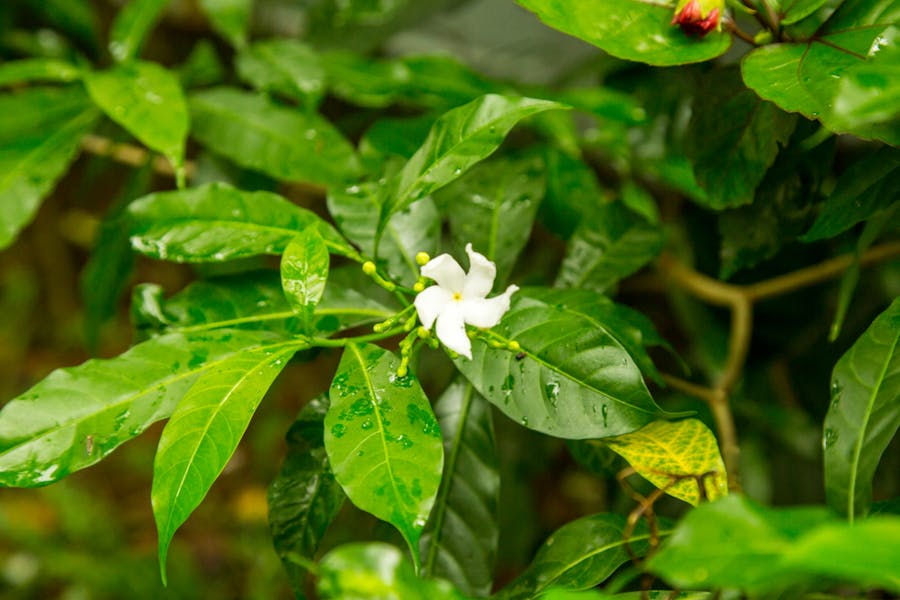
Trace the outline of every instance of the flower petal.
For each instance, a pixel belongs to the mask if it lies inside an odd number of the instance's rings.
[[[440,314],[437,319],[436,334],[439,340],[448,348],[470,359],[471,359],[471,343],[466,333],[461,303],[450,302]]]
[[[465,322],[471,325],[481,328],[486,328],[495,326],[501,319],[504,314],[509,310],[511,295],[519,289],[516,285],[510,285],[504,293],[493,298],[487,299],[467,299],[462,302],[463,317]]]
[[[485,298],[492,288],[496,274],[496,267],[494,263],[481,254],[473,251],[471,242],[465,248],[469,257],[470,267],[465,279],[465,283],[462,290],[463,298],[468,299]]]
[[[431,329],[435,320],[446,308],[448,304],[453,303],[453,294],[438,285],[434,285],[427,288],[417,295],[414,302],[419,318],[423,326],[427,329]]]
[[[444,253],[434,258],[424,265],[421,269],[421,274],[426,277],[430,278],[437,282],[439,286],[452,293],[457,292],[462,292],[466,277],[465,273],[459,263],[448,254]]]

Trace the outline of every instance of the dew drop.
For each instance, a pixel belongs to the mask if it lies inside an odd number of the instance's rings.
[[[838,438],[838,432],[832,428],[828,428],[824,430],[823,445],[823,449],[829,449],[834,445]]]
[[[335,424],[331,429],[332,435],[337,438],[341,438],[345,432],[345,426],[342,424]]]

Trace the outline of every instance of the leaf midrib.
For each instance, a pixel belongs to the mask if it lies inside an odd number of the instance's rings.
[[[230,386],[228,391],[214,407],[212,413],[206,420],[201,433],[197,438],[188,460],[180,461],[172,466],[183,465],[183,470],[181,478],[173,493],[169,495],[170,503],[166,522],[167,526],[167,533],[169,533],[178,502],[191,468],[213,422],[230,399],[242,386],[247,379],[256,373],[257,368],[261,365],[278,359],[290,350],[284,350],[275,356],[264,354],[262,359],[253,364],[252,368],[248,369]],[[253,353],[272,350],[281,346],[304,345],[298,341],[294,340],[267,347],[259,347],[248,352]],[[239,355],[241,350],[229,357],[229,359]],[[194,408],[199,409],[208,407],[202,405]],[[169,446],[170,450],[175,446]],[[161,546],[160,551],[164,551]]]
[[[153,228],[164,226],[221,226],[252,231],[268,231],[290,235],[295,235],[310,227],[317,227],[321,224],[312,219],[303,229],[294,229],[285,227],[266,225],[251,221],[231,220],[219,217],[206,219],[202,217],[185,216],[166,219],[152,220],[144,232],[132,234],[132,237],[150,237],[147,231],[153,231]],[[323,234],[323,240],[328,248],[338,254],[345,252],[346,248],[328,239]]]
[[[848,500],[848,521],[852,524],[854,521],[855,499],[856,491],[856,483],[862,451],[863,442],[866,436],[869,421],[871,417],[875,401],[877,397],[894,354],[900,335],[894,337],[890,350],[887,354],[876,384],[871,392],[867,406],[855,445],[853,457],[851,464]]]
[[[543,585],[536,586],[535,592],[541,592],[563,575],[568,571],[597,555],[624,545],[651,538],[653,534],[649,533],[642,535],[633,537],[627,540],[623,539],[598,547],[574,560],[564,565],[550,577],[544,580]],[[674,530],[658,531],[656,536],[661,538],[671,534]],[[532,594],[532,597],[537,594]]]
[[[556,366],[549,363],[523,346],[520,351],[525,353],[527,357],[544,367],[560,375],[597,394],[610,399],[612,401],[622,405],[647,414],[655,415],[659,412],[633,405],[623,399],[606,392],[598,389],[586,381],[580,379]],[[501,339],[508,345],[513,340],[494,330],[493,335]],[[617,340],[607,332],[604,332],[618,344],[620,350],[625,351]]]
[[[236,355],[240,350],[236,350],[222,358],[206,363],[194,370],[170,377],[159,382],[151,387],[146,388],[115,403],[106,405],[98,412],[102,413],[119,408],[132,402],[137,399],[188,377],[201,374]],[[76,426],[90,419],[95,418],[98,413],[88,413],[82,417],[59,423],[36,434],[0,452],[0,458],[8,454],[8,453],[28,444],[40,440],[48,435],[72,426]],[[291,341],[265,346],[257,346],[251,350],[271,349],[286,344],[298,343],[298,341]],[[106,455],[101,452],[98,456],[98,460]]]

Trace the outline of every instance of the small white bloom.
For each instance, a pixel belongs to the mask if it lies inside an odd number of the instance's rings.
[[[467,244],[466,249],[470,263],[469,273],[465,273],[459,263],[448,254],[443,254],[431,260],[421,268],[421,274],[435,281],[437,285],[428,287],[416,296],[415,306],[423,326],[430,331],[436,320],[436,336],[448,348],[471,359],[471,343],[464,328],[466,324],[481,328],[488,328],[497,324],[510,307],[510,296],[520,288],[511,284],[503,294],[490,299],[486,298],[493,285],[496,274],[495,264],[482,255],[472,250],[472,244]]]

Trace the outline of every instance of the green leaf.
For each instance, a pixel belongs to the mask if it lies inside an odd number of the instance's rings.
[[[335,127],[317,114],[303,112],[276,104],[267,98],[235,89],[222,87],[193,94],[189,100],[193,125],[191,134],[211,150],[228,158],[241,166],[260,171],[279,180],[312,182],[328,185],[343,183],[354,178],[359,168],[353,148]]]
[[[79,366],[57,370],[20,396],[6,404],[0,414],[0,485],[15,487],[35,487],[58,481],[70,473],[97,463],[121,444],[138,435],[153,423],[169,416],[177,403],[200,375],[215,370],[237,352],[272,346],[271,337],[258,332],[222,331],[214,333],[166,335],[141,343],[118,357],[105,360],[90,360]],[[79,397],[77,404],[72,402],[73,397]]]
[[[815,195],[808,187],[810,178],[796,163],[793,169],[776,175],[777,166],[770,170],[763,182],[756,191],[755,199],[752,204],[721,212],[718,219],[718,227],[721,238],[719,276],[724,280],[741,270],[755,266],[765,260],[776,256],[789,243],[794,241],[808,226],[812,218]],[[788,163],[793,162],[792,157],[786,157]]]
[[[330,190],[327,199],[329,211],[342,232],[361,249],[364,254],[373,258],[378,263],[382,263],[388,273],[402,283],[411,285],[419,278],[419,266],[415,261],[416,254],[420,252],[434,253],[437,249],[441,225],[440,216],[433,200],[429,197],[422,198],[391,216],[383,231],[383,236],[376,252],[376,239],[378,222],[387,190],[380,182],[368,182],[342,189],[336,188]]]
[[[306,331],[312,330],[315,309],[325,290],[329,269],[329,255],[327,246],[317,230],[309,227],[299,233],[288,245],[281,257],[280,269],[282,286],[289,305],[300,316]]]
[[[0,194],[0,250],[12,244],[20,230],[34,218],[41,201],[53,188],[77,155],[83,136],[90,131],[99,116],[82,91],[75,89],[54,90],[34,88],[19,93],[0,95]]]
[[[255,43],[240,51],[236,59],[236,66],[239,76],[258,90],[276,94],[298,102],[303,106],[311,108],[316,106],[324,93],[325,75],[317,53],[310,47],[295,40],[281,39],[273,39]]]
[[[156,286],[141,286],[135,291],[140,303],[135,308],[139,318],[135,319],[138,330],[193,333],[226,327],[237,327],[249,329],[264,329],[288,333],[297,333],[303,331],[296,314],[287,303],[278,274],[269,270],[236,275],[209,281],[195,282],[174,297],[163,302],[153,291]],[[370,322],[382,320],[397,312],[389,295],[370,280],[360,278],[358,267],[345,267],[332,271],[322,299],[316,307],[316,331],[328,333]]]
[[[179,80],[174,73],[154,63],[135,61],[104,71],[86,73],[84,80],[86,88],[94,101],[108,116],[127,130],[145,145],[165,155],[177,169],[183,168],[184,153],[189,124],[187,108]]]
[[[712,500],[728,494],[726,471],[714,435],[702,422],[696,419],[687,419],[679,421],[655,421],[635,432],[606,441],[611,449],[627,460],[637,473],[667,493],[695,506],[702,500]],[[677,476],[695,476],[679,480]],[[703,493],[699,489],[702,481]],[[701,479],[698,477],[709,474]]]
[[[317,584],[317,593],[325,600],[466,600],[448,582],[418,577],[414,569],[395,547],[382,543],[356,544],[343,545],[333,550],[323,557],[319,564],[319,578]]]
[[[825,419],[824,446],[826,494],[830,505],[850,519],[867,512],[872,498],[872,481],[880,458],[900,426],[900,347],[900,299],[895,299],[889,308],[878,317],[837,363],[832,374],[831,403]]]
[[[803,586],[807,589],[829,589],[835,580],[867,586],[876,586],[893,591],[900,589],[900,580],[894,566],[900,558],[900,519],[893,517],[877,517],[853,524],[833,520],[829,511],[819,507],[776,509],[765,509],[736,493],[714,502],[702,504],[693,510],[680,522],[671,536],[648,562],[649,571],[664,578],[669,583],[680,588],[733,588],[760,597],[780,597],[780,592],[795,586]]]
[[[111,26],[109,43],[108,47],[111,55],[117,62],[126,62],[138,55],[148,34],[155,26],[169,3],[169,0],[131,0],[116,16]]]
[[[780,16],[780,22],[782,26],[791,25],[800,21],[815,12],[825,4],[829,0],[778,0],[778,4],[783,4],[780,8],[779,12]]]
[[[415,201],[450,183],[471,167],[494,152],[514,125],[526,117],[548,110],[567,109],[565,105],[544,100],[501,96],[488,94],[446,113],[435,122],[425,142],[406,164],[395,179],[396,192],[389,195],[382,211],[382,223],[386,223],[390,215],[405,208]]]
[[[155,258],[180,262],[217,262],[259,254],[280,254],[296,235],[309,227],[316,229],[322,236],[330,251],[354,257],[355,253],[332,227],[313,213],[297,206],[278,195],[268,192],[246,192],[221,183],[213,183],[190,189],[150,194],[133,202],[128,209],[132,247],[139,252]]]
[[[166,582],[166,560],[170,543],[174,533],[200,503],[233,454],[257,407],[274,380],[296,351],[306,344],[298,340],[283,341],[260,348],[241,351],[220,362],[215,370],[208,370],[198,378],[178,404],[162,433],[155,458],[151,500],[159,537],[158,551],[162,580]]]
[[[214,30],[218,32],[237,48],[241,48],[245,45],[253,7],[253,0],[201,0],[201,6],[209,19]]]
[[[877,39],[877,51],[874,44],[868,61],[856,67],[842,80],[834,100],[833,117],[838,126],[850,129],[897,120],[900,116],[900,87],[897,76],[897,66],[900,62],[900,27],[890,27]]]
[[[212,42],[204,39],[197,42],[186,59],[177,69],[182,85],[185,89],[212,85],[222,83],[226,76],[225,69]]]
[[[635,272],[658,256],[664,245],[665,237],[661,228],[648,223],[642,218],[632,213],[619,202],[598,204],[576,229],[567,247],[567,251],[555,284],[560,287],[585,288],[602,292],[607,290],[623,278]]]
[[[35,58],[10,61],[0,64],[0,86],[29,82],[40,81],[59,82],[64,83],[74,81],[81,77],[82,71],[77,66],[65,61],[46,58]]]
[[[443,434],[445,461],[443,478],[434,507],[420,542],[420,548],[423,558],[422,571],[424,575],[445,578],[467,595],[481,597],[489,595],[493,579],[492,574],[498,541],[497,513],[500,487],[499,462],[495,445],[490,405],[476,393],[469,383],[460,377],[447,388],[435,405],[435,412]]]
[[[287,455],[277,477],[273,481],[268,490],[268,511],[269,525],[276,550],[296,591],[302,591],[306,573],[291,557],[297,556],[312,562],[315,552],[327,528],[336,517],[345,499],[343,491],[332,473],[324,447],[323,433],[324,419],[329,406],[328,397],[323,394],[311,400],[303,409],[287,433]]]
[[[808,118],[820,120],[827,128],[838,133],[850,133],[866,139],[878,139],[894,145],[900,145],[900,122],[883,125],[862,124],[850,127],[834,116],[835,100],[845,80],[867,64],[867,57],[879,46],[882,33],[900,18],[900,5],[894,0],[846,0],[831,16],[805,43],[769,44],[756,49],[745,56],[742,62],[742,72],[745,83],[764,99],[776,103],[787,112],[799,112]]]
[[[586,320],[592,329],[603,329],[617,340],[628,353],[644,375],[654,380],[658,385],[663,385],[663,380],[646,350],[647,347],[661,346],[671,351],[671,347],[659,334],[650,320],[641,313],[626,306],[614,302],[607,297],[588,290],[573,289],[528,288],[527,295],[548,305],[558,306]]]
[[[554,233],[565,239],[569,239],[583,218],[591,212],[601,197],[601,192],[595,175],[589,166],[582,161],[558,150],[549,147],[545,149],[546,177],[547,187],[541,209],[541,221]]]
[[[430,113],[421,116],[408,118],[384,118],[377,121],[368,129],[360,140],[359,145],[360,153],[367,166],[372,165],[371,172],[378,172],[384,167],[384,163],[393,156],[408,159],[415,153],[426,138],[435,119]]]
[[[796,116],[784,112],[770,102],[762,101],[753,91],[746,88],[736,70],[724,69],[711,76],[708,91],[698,95],[693,108],[686,143],[687,156],[692,160],[697,181],[706,190],[704,205],[715,210],[752,203],[754,192],[773,163],[781,147],[786,145],[796,124]]]
[[[532,157],[520,159],[497,159],[487,161],[477,166],[464,176],[435,195],[436,201],[449,222],[454,254],[462,254],[467,242],[497,265],[498,279],[494,285],[502,286],[529,237],[545,186],[542,161]]]
[[[885,516],[870,518],[852,525],[837,523],[820,526],[804,536],[788,554],[786,561],[790,567],[817,575],[836,578],[876,588],[884,588],[896,594],[900,591],[900,578],[896,566],[900,560],[900,518]]]
[[[890,148],[882,148],[852,164],[839,178],[834,189],[823,206],[821,212],[812,227],[801,239],[808,242],[836,236],[860,222],[869,218],[877,212],[900,200],[900,151]]]
[[[358,346],[350,343],[345,350],[330,390],[331,406],[325,420],[325,446],[336,478],[356,506],[395,526],[407,542],[418,569],[419,561],[418,542],[437,494],[443,465],[443,451],[440,428],[420,384],[413,375],[397,376],[400,362],[393,354],[374,345]]]
[[[537,597],[552,587],[580,590],[592,588],[603,582],[619,567],[630,560],[629,547],[634,557],[640,557],[648,552],[650,535],[645,526],[638,526],[631,538],[626,538],[626,518],[619,515],[610,513],[590,515],[571,521],[554,532],[539,549],[532,562],[522,574],[496,595],[497,600],[525,600]]]
[[[619,58],[660,66],[676,65],[710,60],[725,53],[731,45],[731,36],[725,33],[713,32],[700,39],[688,36],[679,28],[671,24],[675,6],[634,0],[517,0],[518,4],[535,13],[547,25],[592,44]]]
[[[515,293],[509,311],[492,331],[492,336],[502,343],[515,340],[521,348],[520,352],[492,347],[480,338],[473,339],[473,359],[458,358],[454,363],[480,393],[509,417],[527,427],[557,437],[575,439],[612,437],[636,430],[663,414],[647,390],[638,367],[620,342],[595,321],[563,305],[549,304],[540,299],[540,288],[533,298],[527,289]]]

